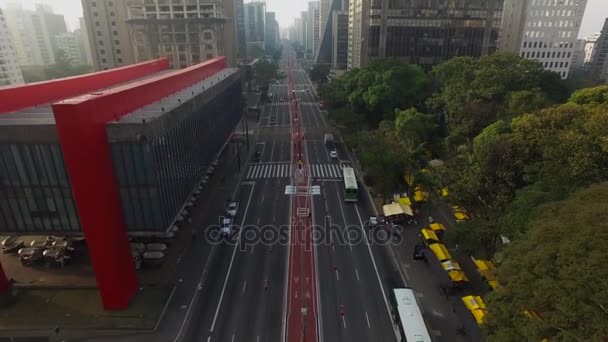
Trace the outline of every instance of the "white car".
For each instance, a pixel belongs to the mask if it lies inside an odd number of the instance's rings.
[[[229,201],[226,205],[226,214],[231,217],[236,217],[238,209],[238,202],[234,201],[230,202]]]
[[[330,151],[330,157],[333,159],[338,159],[338,155],[336,151],[335,150],[331,150],[333,151]]]
[[[221,235],[226,236],[228,236],[232,234],[232,218],[228,217],[221,217],[220,221],[221,223],[220,231]]]

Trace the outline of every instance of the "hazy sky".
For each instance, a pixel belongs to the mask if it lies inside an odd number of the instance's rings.
[[[4,8],[7,3],[14,2],[22,3],[27,8],[33,8],[35,3],[43,3],[51,5],[56,12],[64,15],[69,28],[74,29],[78,27],[78,17],[82,16],[81,0],[0,0],[0,6]],[[588,3],[579,36],[584,37],[590,35],[591,33],[600,31],[603,25],[604,21],[608,16],[608,0],[588,0]],[[285,27],[293,23],[294,18],[298,17],[301,11],[306,10],[307,6],[307,0],[266,0],[267,10],[276,12],[280,26]],[[119,1],[127,1],[125,0],[116,0]]]

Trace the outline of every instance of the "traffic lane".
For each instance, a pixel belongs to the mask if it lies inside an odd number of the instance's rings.
[[[341,182],[329,181],[324,183],[325,194],[328,205],[328,215],[331,219],[331,223],[340,235],[336,237],[337,241],[332,239],[334,246],[334,260],[336,269],[335,273],[339,275],[337,296],[341,302],[336,310],[345,310],[341,328],[346,330],[346,341],[356,340],[361,341],[390,341],[384,338],[385,333],[380,331],[379,325],[375,322],[378,318],[374,316],[374,311],[369,302],[370,297],[376,300],[381,300],[379,295],[373,289],[366,285],[367,282],[375,281],[375,277],[371,278],[366,270],[358,259],[356,242],[347,234],[348,224],[345,220],[343,200],[340,198]]]
[[[217,238],[219,234],[219,224],[220,216],[216,216],[215,222],[206,227],[204,238],[211,243],[217,244],[211,257],[210,262],[209,270],[201,284],[199,300],[195,307],[191,307],[192,313],[191,321],[185,341],[198,341],[202,338],[207,338],[210,334],[211,330],[218,306],[224,305],[224,302],[220,303],[220,297],[224,287],[225,282],[231,262],[234,267],[239,267],[238,260],[236,266],[233,262],[232,257],[234,253],[235,245]],[[236,198],[241,203],[247,203],[253,194],[255,188],[249,184],[242,184]],[[223,198],[217,201],[221,203],[223,208]]]
[[[272,189],[263,213],[260,213],[261,218],[260,225],[266,227],[262,231],[262,240],[257,242],[256,252],[264,253],[262,272],[257,273],[254,283],[259,283],[258,294],[259,301],[255,307],[259,308],[255,317],[254,332],[253,336],[260,336],[260,341],[280,341],[282,334],[282,325],[277,322],[282,322],[286,287],[286,271],[289,215],[290,211],[290,202],[286,200],[276,200],[286,196],[284,192],[285,187],[289,182],[285,180],[271,180]],[[269,288],[263,287],[266,280]],[[270,204],[272,209],[267,209]]]
[[[309,140],[307,141],[309,145],[309,150],[312,151],[314,160],[311,164],[330,164],[335,163],[330,156],[328,148],[325,145],[324,141],[319,139]]]
[[[331,196],[334,190],[330,183],[325,183],[322,188],[322,199],[316,200],[315,206],[316,212],[315,216],[316,224],[323,234],[323,240],[317,243],[317,249],[320,309],[320,331],[325,341],[372,341],[377,339],[368,337],[365,331],[360,331],[367,327],[363,317],[358,314],[363,311],[358,301],[360,299],[356,290],[357,280],[357,274],[353,271],[349,246],[343,235],[344,231],[344,223],[340,216],[330,215],[331,210],[328,204],[335,199]]]
[[[352,258],[357,266],[358,273],[363,280],[361,284],[362,293],[369,294],[362,297],[362,302],[370,321],[370,329],[374,330],[376,335],[383,338],[376,338],[380,341],[395,341],[396,338],[390,314],[390,309],[389,298],[390,293],[382,280],[393,276],[384,264],[379,264],[371,250],[371,245],[387,243],[385,237],[381,234],[372,234],[362,226],[364,223],[356,203],[345,203],[342,189],[343,183],[335,183],[337,200],[342,204],[341,209],[345,222],[345,226],[352,230],[354,238],[352,241]]]
[[[261,227],[271,225],[279,219],[284,223],[288,221],[284,214],[277,218],[277,209],[285,210],[274,206],[272,210],[268,210],[268,206],[278,194],[278,189],[285,186],[285,183],[273,182],[258,182],[261,191],[255,199],[257,204],[251,208],[243,227],[239,256],[242,266],[239,270],[241,277],[235,279],[234,290],[226,294],[238,298],[233,306],[225,308],[229,322],[227,326],[219,330],[218,340],[222,341],[255,339],[266,340],[280,340],[281,328],[277,326],[267,330],[259,328],[267,318],[269,312],[282,312],[282,301],[270,301],[272,295],[276,294],[282,297],[282,289],[280,276],[284,269],[271,273],[268,266],[272,257],[285,260],[286,256],[284,249],[270,252],[269,247],[260,242]],[[265,290],[264,281],[275,284],[276,288]]]
[[[321,126],[329,127],[329,126],[324,115],[320,113],[322,112],[321,111],[319,107],[316,103],[312,102],[315,104],[310,106],[313,113],[313,114],[321,124]]]
[[[319,331],[325,341],[339,341],[346,340],[345,331],[339,327],[342,323],[339,313],[339,306],[341,301],[336,294],[340,292],[333,269],[333,265],[337,262],[333,261],[335,248],[327,241],[318,241],[315,245],[317,272],[318,299],[317,297],[319,321]],[[327,201],[324,194],[326,188],[322,187],[322,196],[313,196],[313,223],[318,236],[328,236],[327,230],[332,229],[330,224],[326,224],[327,217]]]
[[[289,126],[291,125],[291,121],[289,107],[287,102],[285,102],[280,104],[278,109],[277,110],[277,121],[278,125],[285,126]]]
[[[265,184],[259,182],[255,184],[255,189],[251,196],[251,201],[248,208],[246,202],[240,202],[240,211],[245,210],[247,211],[242,213],[243,217],[237,228],[241,234],[240,238],[235,235],[234,240],[239,243],[235,246],[234,257],[234,261],[229,277],[226,281],[226,287],[222,297],[223,300],[220,308],[216,310],[217,320],[213,326],[213,335],[210,335],[213,341],[220,341],[231,340],[233,335],[234,336],[253,331],[253,327],[248,325],[250,311],[242,309],[249,306],[245,304],[251,299],[245,293],[247,283],[251,280],[253,268],[255,269],[261,259],[259,255],[250,254],[248,249],[240,243],[245,235],[246,227],[256,220],[256,212],[263,203],[263,196],[268,191]]]
[[[313,106],[306,104],[302,104],[300,105],[299,106],[300,110],[303,114],[304,122],[304,126],[307,127],[312,127],[319,128],[322,126],[323,122],[318,119],[314,112]]]

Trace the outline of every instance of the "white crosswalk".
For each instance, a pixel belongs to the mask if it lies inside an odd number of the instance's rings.
[[[310,167],[313,178],[342,178],[342,170],[340,165],[332,164],[311,164]]]
[[[246,179],[258,179],[279,178],[283,178],[290,177],[291,173],[291,165],[288,163],[278,163],[274,164],[257,164],[249,166],[246,175]]]
[[[290,163],[268,163],[264,164],[254,164],[249,166],[245,179],[261,179],[284,178],[291,177],[291,173],[292,169]],[[342,179],[342,166],[335,164],[310,164],[310,174],[312,178],[333,179]]]

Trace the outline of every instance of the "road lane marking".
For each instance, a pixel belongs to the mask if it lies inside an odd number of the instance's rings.
[[[356,267],[355,271],[357,280],[359,281],[360,280],[358,272],[358,270]]]
[[[347,238],[349,247],[352,255],[353,250],[349,235],[347,231],[346,230],[347,224],[346,217],[342,203],[341,199],[340,198],[339,192],[336,188],[336,192],[338,197],[338,201],[341,211],[342,216],[343,218],[344,226],[346,234],[345,234]],[[365,235],[365,232],[362,233]]]
[[[162,312],[161,313],[160,317],[159,317],[154,329],[154,331],[157,331],[159,325],[167,309],[170,302],[174,295],[177,286],[173,286],[173,288],[169,297],[168,300],[167,300]]]
[[[230,341],[234,342],[235,338],[235,334],[232,335],[232,340]]]
[[[371,327],[368,314],[366,310],[365,314],[367,322],[368,328],[372,329],[371,328]]]
[[[251,250],[251,255],[255,254],[254,253],[254,250],[255,244],[253,244]]]
[[[213,332],[222,302],[225,291],[228,281],[233,264],[237,249],[241,239],[241,235],[239,234],[236,242],[234,246],[232,255],[226,277],[223,285],[218,304],[211,327],[210,332]],[[241,222],[242,227],[245,220],[255,187],[255,183],[251,189],[251,190]]]
[[[339,281],[339,271],[337,270],[335,270],[337,280]]]
[[[357,205],[355,203],[355,208],[360,224],[360,228],[365,239],[372,262],[377,278],[386,307],[389,317],[391,317],[391,310],[387,298],[379,273],[368,239],[363,228],[364,225],[359,212]],[[399,335],[393,323],[393,329],[396,337]]]
[[[207,341],[208,342],[212,341],[211,340],[211,336],[208,336]]]
[[[245,280],[242,291],[243,295],[245,292],[246,287],[247,283],[247,280]]]
[[[345,316],[342,316],[343,326],[343,328],[346,328],[346,325]]]

